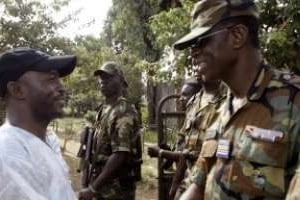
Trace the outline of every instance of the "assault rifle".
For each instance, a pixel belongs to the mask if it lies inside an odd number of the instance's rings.
[[[141,166],[143,162],[142,157],[142,148],[141,133],[142,132],[138,131],[137,135],[136,146],[137,150],[134,161],[135,160],[134,164],[135,164],[134,168],[135,174],[135,181],[141,181],[142,177],[141,172]]]
[[[82,186],[84,187],[88,187],[90,181],[92,168],[91,164],[92,160],[93,139],[94,137],[94,130],[88,126],[86,126],[81,134],[80,146],[79,150],[77,154],[77,157],[81,158],[79,167],[77,170],[78,173],[82,172]]]

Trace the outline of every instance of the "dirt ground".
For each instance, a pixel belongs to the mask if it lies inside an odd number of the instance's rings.
[[[136,200],[154,200],[158,199],[157,184],[157,171],[156,169],[157,163],[156,159],[152,159],[148,156],[146,154],[146,146],[144,149],[142,171],[143,180],[138,183],[137,187],[136,196]],[[72,184],[73,187],[76,192],[80,189],[81,184],[80,183],[81,176],[77,171],[79,161],[76,155],[77,152],[79,147],[79,143],[73,140],[71,140],[67,142],[66,150],[63,154],[70,168],[70,173]]]

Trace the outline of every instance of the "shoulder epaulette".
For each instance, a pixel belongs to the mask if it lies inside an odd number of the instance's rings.
[[[123,113],[127,110],[128,102],[125,98],[121,97],[123,98],[119,98],[117,103],[114,107],[114,110],[118,112],[119,113]]]
[[[197,94],[199,93],[197,93],[195,94],[189,98],[186,104],[187,107],[191,106],[194,102],[197,97]]]

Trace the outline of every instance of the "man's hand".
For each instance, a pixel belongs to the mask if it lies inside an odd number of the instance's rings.
[[[92,200],[93,196],[93,192],[89,189],[91,188],[84,188],[80,190],[79,193],[78,198],[79,196],[79,200]]]
[[[169,192],[169,200],[174,200],[177,190],[179,186],[179,185],[172,184],[171,188]]]
[[[148,147],[148,155],[151,157],[158,157],[158,156],[160,149],[159,147],[155,146],[150,146],[152,147]]]
[[[183,194],[180,198],[180,200],[203,200],[204,198],[204,188],[201,188],[194,183],[193,184],[189,186],[189,187]]]

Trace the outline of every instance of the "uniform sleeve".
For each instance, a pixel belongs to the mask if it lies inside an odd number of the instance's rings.
[[[192,170],[191,178],[192,182],[199,186],[200,187],[204,187],[206,182],[206,178],[208,174],[207,164],[205,159],[199,156],[197,161],[195,165]]]
[[[299,191],[300,185],[300,153],[298,156],[298,167],[292,180],[290,184],[288,192],[286,198],[286,200],[296,200],[300,199],[300,189]]]
[[[135,120],[134,116],[129,113],[127,113],[117,118],[115,122],[115,129],[112,136],[112,142],[111,144],[112,148],[112,152],[121,152],[119,151],[126,152],[130,152],[132,147],[132,141],[134,140],[135,136],[134,137],[135,131]]]
[[[298,170],[297,168],[296,173],[293,178],[290,184],[290,185],[287,195],[286,200],[296,200],[300,199],[300,189],[299,191],[300,185],[300,165],[298,165]]]
[[[300,185],[300,126],[299,122],[300,118],[300,110],[299,112],[300,105],[298,104],[296,104],[298,109],[297,108],[295,113],[294,111],[294,117],[293,115],[294,120],[291,121],[292,127],[293,127],[291,135],[291,140],[296,142],[290,144],[291,152],[294,153],[298,154],[298,163],[297,168],[294,175],[289,187],[288,192],[286,198],[286,200],[296,200],[300,199],[300,189],[299,191]],[[298,96],[298,101],[296,102],[300,102],[299,93]]]
[[[207,177],[213,165],[216,161],[215,154],[217,147],[217,141],[214,139],[208,139],[203,141],[201,151],[198,158],[192,171],[192,181],[200,187],[204,187],[206,182]],[[209,131],[208,130],[206,134],[208,134]]]

